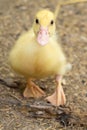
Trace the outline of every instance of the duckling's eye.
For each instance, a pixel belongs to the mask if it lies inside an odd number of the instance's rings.
[[[52,19],[50,23],[52,26],[54,23],[54,21]]]
[[[40,20],[36,19],[36,24],[39,24],[39,21]]]

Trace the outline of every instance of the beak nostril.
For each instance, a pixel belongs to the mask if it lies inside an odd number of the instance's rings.
[[[49,28],[45,27],[41,26],[39,32],[39,34],[43,34],[48,35],[49,34],[48,29]]]
[[[39,31],[38,35],[37,40],[40,45],[46,45],[47,44],[49,39],[49,35],[48,28],[47,27],[43,27],[41,26],[39,30]]]

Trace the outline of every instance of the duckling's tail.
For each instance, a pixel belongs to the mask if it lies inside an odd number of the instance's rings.
[[[72,65],[69,63],[67,63],[66,66],[66,71],[68,71],[72,69]]]

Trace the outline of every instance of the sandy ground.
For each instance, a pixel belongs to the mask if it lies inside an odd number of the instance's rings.
[[[64,77],[65,83],[63,86],[67,98],[67,102],[66,106],[70,107],[72,112],[81,113],[84,120],[82,124],[78,125],[78,119],[80,118],[77,118],[75,123],[68,126],[64,125],[61,125],[60,121],[59,121],[53,116],[49,116],[52,118],[47,119],[46,114],[44,117],[44,113],[42,111],[38,111],[38,113],[35,113],[28,108],[29,107],[25,108],[18,103],[20,102],[23,104],[29,104],[29,103],[33,105],[35,104],[44,106],[45,102],[43,99],[36,100],[34,99],[26,99],[22,96],[23,88],[25,84],[25,80],[23,77],[19,76],[12,71],[8,63],[8,55],[10,50],[15,43],[15,42],[21,34],[29,29],[32,25],[33,20],[36,12],[42,8],[47,7],[51,9],[52,11],[56,8],[57,0],[53,1],[54,0],[36,0],[38,1],[32,0],[0,0],[0,78],[11,84],[12,82],[16,81],[20,82],[18,85],[18,89],[16,88],[8,88],[3,82],[3,85],[0,79],[0,130],[87,130],[87,3],[81,3],[74,5],[63,6],[61,9],[59,16],[56,23],[57,27],[58,37],[60,37],[61,43],[61,44],[66,55],[67,59],[72,65],[72,70],[65,75]],[[42,87],[46,92],[47,94],[51,94],[53,91],[55,87],[54,77],[48,77],[50,78],[40,80],[35,82]],[[42,113],[43,117],[41,119],[41,115]],[[35,119],[35,114],[37,114],[37,115]],[[84,118],[84,114],[85,112],[85,116]],[[38,116],[39,114],[39,118],[37,118]],[[85,120],[85,125],[84,123]]]

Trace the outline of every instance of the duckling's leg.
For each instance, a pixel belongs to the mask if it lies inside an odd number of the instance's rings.
[[[26,87],[23,94],[24,97],[28,98],[32,97],[37,98],[41,97],[45,95],[45,92],[42,90],[29,79]]]
[[[62,77],[61,76],[57,76],[56,79],[57,84],[55,92],[50,96],[49,96],[45,99],[50,102],[52,105],[57,106],[63,105],[67,102],[66,101],[65,95],[61,84]]]

